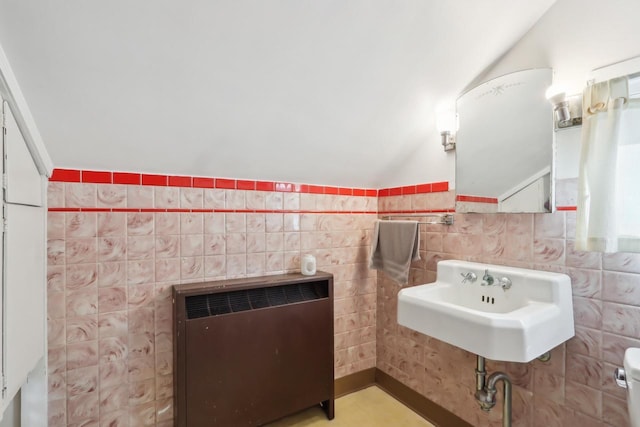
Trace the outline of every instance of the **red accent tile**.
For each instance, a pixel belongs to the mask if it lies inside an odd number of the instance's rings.
[[[309,193],[316,194],[324,194],[324,187],[320,186],[312,185],[308,185]]]
[[[415,185],[412,185],[408,186],[402,187],[402,193],[403,195],[407,195],[416,194],[417,190],[417,186]]]
[[[357,196],[359,197],[364,196],[366,195],[366,191],[363,189],[354,188],[353,191],[353,196]]]
[[[416,190],[417,194],[431,193],[432,191],[432,184],[428,183],[424,184],[420,184],[416,186]]]
[[[432,183],[432,191],[435,192],[442,192],[447,191],[449,190],[449,186],[448,182],[435,182],[437,183]]]
[[[81,182],[81,175],[80,170],[66,169],[54,169],[51,178],[50,176],[50,181],[71,182]]]
[[[111,210],[111,208],[80,208],[82,212],[110,212]]]
[[[236,182],[235,180],[219,178],[215,178],[215,188],[230,189],[235,189],[236,187]]]
[[[141,183],[141,174],[134,173],[114,172],[113,175],[113,184],[119,184],[140,185]]]
[[[386,197],[390,196],[390,189],[386,188],[388,189],[382,189],[378,190],[378,196],[381,197]]]
[[[577,211],[577,206],[556,206],[556,210],[561,211]]]
[[[457,201],[465,202],[482,203],[495,204],[499,203],[497,198],[493,198],[481,196],[461,195],[457,195],[456,198]]]
[[[325,186],[324,189],[324,194],[328,194],[335,195],[339,194],[339,190],[338,187]]]
[[[193,187],[200,188],[214,188],[214,178],[193,177]]]
[[[287,183],[279,182],[275,184],[275,191],[284,192],[292,192],[293,190],[293,186],[291,183]]]
[[[168,186],[181,187],[192,187],[192,178],[189,176],[169,176],[168,179]]]
[[[111,172],[101,171],[90,171],[82,170],[82,183],[105,183],[109,184],[112,183],[112,176]]]
[[[372,189],[368,189],[364,191],[366,192],[365,193],[366,197],[378,197],[378,190]]]
[[[353,194],[353,189],[349,188],[339,188],[338,190],[340,195],[352,196]]]
[[[298,193],[300,193],[302,188],[302,185],[300,184],[292,184],[292,191]]]
[[[402,187],[393,187],[395,188],[390,188],[389,191],[390,196],[397,196],[402,195]]]
[[[167,186],[167,176],[165,175],[143,174],[142,175],[142,185],[165,186]]]
[[[237,189],[244,190],[255,190],[256,186],[256,182],[255,181],[247,180],[237,180]]]
[[[259,191],[274,191],[275,189],[275,184],[274,182],[260,181],[256,181],[256,190]]]

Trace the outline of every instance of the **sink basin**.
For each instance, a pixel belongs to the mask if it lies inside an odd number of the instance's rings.
[[[398,296],[398,323],[409,328],[492,360],[516,362],[529,362],[574,336],[574,327],[571,286],[570,278],[564,274],[453,260],[438,262],[436,282],[402,289]],[[493,280],[493,285],[482,286],[483,279],[486,270]],[[468,272],[477,276],[475,281],[468,280],[462,283]]]

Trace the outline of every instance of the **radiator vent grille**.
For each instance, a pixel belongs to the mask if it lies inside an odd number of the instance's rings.
[[[328,286],[326,281],[321,281],[269,287],[244,290],[222,292],[186,297],[187,319],[193,319],[220,315],[296,303],[324,298],[328,298]]]

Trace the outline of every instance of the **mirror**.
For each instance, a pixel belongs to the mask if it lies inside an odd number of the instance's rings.
[[[456,137],[456,212],[551,212],[553,208],[553,113],[552,106],[545,97],[545,92],[552,82],[552,69],[532,69],[512,73],[494,79],[475,87],[458,98],[456,105],[459,121],[459,127]]]

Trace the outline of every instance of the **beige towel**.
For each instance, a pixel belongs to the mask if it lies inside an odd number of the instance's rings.
[[[419,250],[419,233],[417,221],[383,221],[377,220],[375,226],[372,242],[372,248],[369,268],[375,269],[383,271],[392,279],[402,285],[408,282],[409,271],[411,262],[416,261],[420,259]]]

